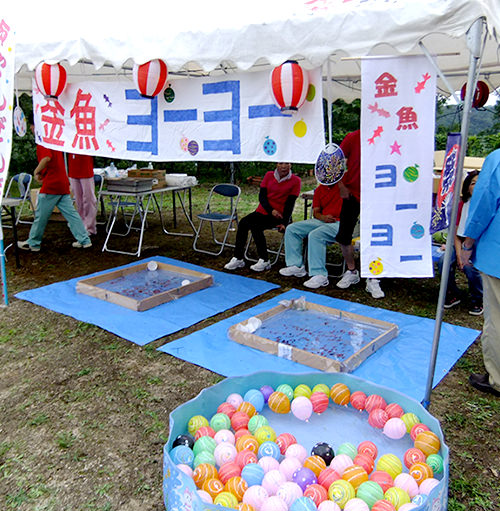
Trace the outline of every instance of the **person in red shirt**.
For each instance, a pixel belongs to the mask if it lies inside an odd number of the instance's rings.
[[[93,167],[94,167],[93,157],[89,155],[72,154],[68,154],[67,159],[69,180],[76,204],[76,208],[89,234],[96,235],[97,200],[95,194],[95,188]]]
[[[315,189],[313,197],[313,218],[290,224],[285,230],[285,253],[286,267],[280,269],[279,273],[284,276],[304,277],[307,273],[304,266],[303,240],[307,238],[307,248],[309,279],[303,283],[305,287],[315,289],[329,284],[328,273],[326,267],[326,254],[327,246],[334,243],[339,229],[339,221],[342,205],[339,186],[335,184],[328,186],[320,185]]]
[[[266,173],[260,187],[259,198],[259,204],[256,210],[243,218],[239,221],[233,257],[223,268],[230,270],[234,270],[245,266],[244,254],[249,232],[251,232],[256,245],[259,259],[255,264],[249,267],[255,271],[269,270],[271,266],[269,260],[264,230],[277,227],[283,233],[290,220],[295,202],[300,193],[301,183],[300,178],[292,173],[290,163],[278,163],[276,169]]]

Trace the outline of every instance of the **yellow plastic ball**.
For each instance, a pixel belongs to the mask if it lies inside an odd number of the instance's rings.
[[[261,426],[256,430],[254,435],[258,443],[261,444],[267,441],[270,441],[275,442],[277,437],[276,433],[272,427],[268,426]]]
[[[343,509],[347,501],[355,497],[355,490],[351,483],[342,479],[339,479],[331,484],[328,491],[328,495],[329,499],[337,503]]]
[[[310,398],[312,391],[310,387],[308,385],[304,384],[299,384],[294,390],[294,398],[301,396],[308,398]]]
[[[401,418],[405,424],[406,426],[407,433],[410,434],[412,427],[416,424],[420,423],[420,420],[415,414],[411,413],[405,413]]]
[[[398,510],[403,505],[412,502],[407,492],[401,488],[397,487],[392,487],[386,490],[384,495],[384,499],[388,501]]]
[[[231,493],[226,491],[223,491],[217,495],[214,499],[214,504],[219,505],[223,507],[235,509],[238,505],[238,501],[236,497]]]
[[[313,394],[315,392],[321,392],[325,393],[329,398],[330,394],[330,389],[328,385],[321,383],[316,385],[315,385],[312,390]]]
[[[401,460],[395,455],[388,453],[390,454],[385,454],[380,457],[377,463],[376,468],[378,470],[384,471],[388,473],[394,479],[401,473],[403,469]]]
[[[191,417],[188,422],[188,432],[192,435],[194,436],[197,430],[202,427],[205,426],[209,426],[209,422],[205,417],[200,415],[196,415],[196,416]]]

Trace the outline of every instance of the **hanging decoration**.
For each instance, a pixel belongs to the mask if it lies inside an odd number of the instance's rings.
[[[159,59],[155,59],[141,65],[135,64],[133,70],[133,77],[137,90],[144,96],[152,98],[156,96],[164,89],[167,79],[168,72],[166,63]]]
[[[474,95],[472,105],[475,108],[479,108],[483,107],[486,103],[488,99],[489,95],[489,88],[487,84],[483,81],[478,81]],[[461,100],[464,101],[466,93],[466,84],[464,84],[461,90]]]
[[[277,67],[271,72],[270,81],[272,95],[275,102],[282,112],[291,113],[296,112],[304,102],[307,96],[309,85],[308,75],[300,66],[296,61],[289,60]]]
[[[65,88],[67,81],[67,74],[65,68],[60,64],[49,64],[42,62],[35,68],[35,79],[37,86],[46,99],[56,99],[61,95]]]

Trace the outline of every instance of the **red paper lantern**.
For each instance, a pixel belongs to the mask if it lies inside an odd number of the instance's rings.
[[[485,105],[488,99],[489,95],[489,88],[487,84],[482,81],[478,81],[474,95],[472,105],[475,108],[480,108]],[[465,98],[466,92],[466,84],[464,84],[461,90],[461,98],[462,102]]]
[[[65,68],[60,64],[53,64],[53,65],[42,62],[35,68],[35,80],[38,88],[47,99],[57,99],[59,95],[63,92],[67,82],[67,74]]]
[[[306,98],[309,86],[309,81],[307,73],[302,69],[296,61],[288,61],[273,69],[270,78],[271,92],[276,103],[280,108],[282,112],[294,112],[298,110],[304,102]]]
[[[156,96],[164,89],[167,79],[167,65],[161,60],[155,59],[141,65],[135,64],[133,70],[133,78],[137,89],[143,96],[150,97]]]

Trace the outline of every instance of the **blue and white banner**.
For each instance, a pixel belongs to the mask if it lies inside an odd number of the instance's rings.
[[[306,101],[296,114],[283,114],[272,100],[268,72],[231,74],[220,77],[198,77],[170,80],[164,92],[153,98],[141,96],[131,80],[104,82],[89,81],[69,83],[58,100],[46,100],[33,82],[33,95],[37,143],[67,152],[84,153],[120,159],[146,161],[281,161],[313,163],[324,146],[321,70],[308,71],[310,84]]]
[[[361,167],[361,274],[365,277],[429,277],[433,275],[430,232],[434,138],[436,79],[434,70],[426,57],[367,58],[362,61]]]

